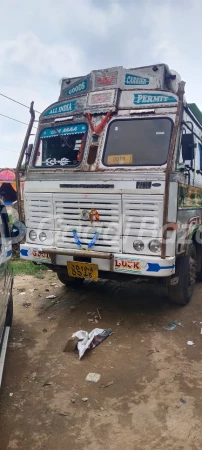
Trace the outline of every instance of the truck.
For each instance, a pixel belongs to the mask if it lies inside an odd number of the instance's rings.
[[[20,247],[21,258],[45,265],[57,273],[59,280],[66,285],[78,286],[86,279],[104,278],[125,281],[131,280],[163,285],[170,300],[180,305],[186,305],[192,296],[196,279],[202,279],[202,244],[201,240],[202,198],[202,113],[195,103],[188,104],[185,97],[185,83],[177,72],[172,70],[165,64],[126,69],[120,66],[101,70],[94,70],[88,75],[62,79],[59,100],[45,109],[40,116],[34,145],[28,143],[35,120],[33,101],[30,107],[30,120],[16,170],[16,182],[18,189],[19,220],[23,219],[19,172],[23,162],[25,167],[24,206],[26,236]]]

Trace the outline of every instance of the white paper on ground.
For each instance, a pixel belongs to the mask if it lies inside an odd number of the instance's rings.
[[[95,328],[94,330],[93,330],[89,333],[85,331],[81,330],[73,334],[72,337],[77,337],[79,340],[77,346],[79,354],[79,359],[81,359],[88,348],[91,342],[93,341],[94,337],[104,332],[104,329]]]
[[[100,379],[101,375],[100,377],[100,374],[96,373],[90,373],[86,376],[85,380],[91,382],[97,383]]]
[[[187,341],[187,345],[192,346],[194,345],[194,342],[192,341]]]

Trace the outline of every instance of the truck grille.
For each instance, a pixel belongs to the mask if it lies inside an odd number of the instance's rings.
[[[54,229],[54,221],[52,207],[52,194],[33,194],[27,193],[25,196],[25,210],[26,224],[28,228],[35,228],[33,229],[40,228],[46,230],[50,229]]]
[[[136,195],[123,195],[122,199],[123,201],[123,235],[138,237],[152,237],[154,229],[156,232],[156,236],[162,236],[163,210],[163,196],[152,195],[148,196],[146,195],[142,196]]]
[[[147,247],[147,242],[150,238],[157,237],[161,238],[162,234],[163,212],[163,195],[137,195],[123,194],[122,196],[118,194],[74,194],[70,193],[66,194],[61,193],[57,194],[46,193],[40,194],[27,193],[25,196],[25,204],[26,224],[29,229],[37,229],[55,231],[54,236],[54,245],[59,248],[70,249],[78,249],[73,234],[73,230],[77,230],[78,238],[85,249],[98,231],[99,236],[92,248],[93,250],[114,253],[133,253],[133,238],[144,238],[146,243],[145,250]],[[83,220],[82,215],[82,211],[87,211],[88,213],[93,209],[98,210],[100,221],[91,223],[89,220]]]
[[[56,236],[56,246],[61,248],[78,249],[73,236],[73,230],[76,229],[80,240],[83,246],[86,247],[91,241],[94,235],[95,231],[98,231],[99,236],[92,250],[108,252],[121,252],[122,246],[122,241],[121,237],[122,231],[121,200],[121,195],[115,195],[72,194],[53,195]],[[95,209],[99,212],[100,221],[91,223],[90,220],[85,221],[81,217],[83,209],[89,212],[93,209]]]

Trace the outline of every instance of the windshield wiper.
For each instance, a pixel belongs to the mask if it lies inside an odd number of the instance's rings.
[[[68,144],[67,139],[69,138],[64,137],[66,136],[61,135],[59,131],[55,128],[54,129],[64,144],[70,148],[71,150],[72,146]]]

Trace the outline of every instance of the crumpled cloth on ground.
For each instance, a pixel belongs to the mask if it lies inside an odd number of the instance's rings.
[[[81,330],[73,334],[72,337],[77,337],[79,340],[77,346],[79,354],[79,360],[82,358],[87,349],[92,349],[96,347],[98,345],[105,339],[112,334],[112,330],[110,329],[104,329],[96,328],[89,333],[86,331]]]

